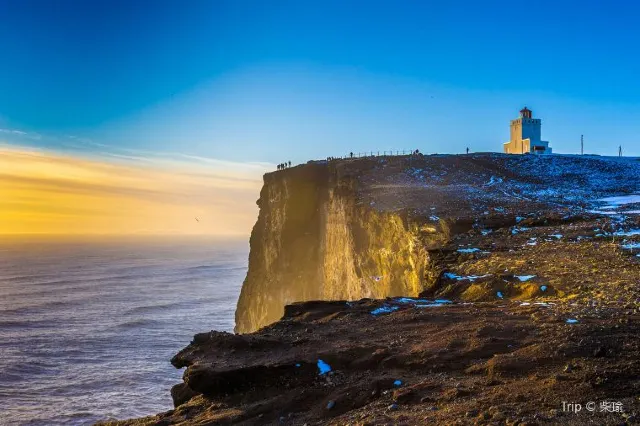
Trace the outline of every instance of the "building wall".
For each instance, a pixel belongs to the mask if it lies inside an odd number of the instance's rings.
[[[530,151],[530,139],[518,139],[520,140],[511,141],[504,144],[504,153],[515,154],[520,154],[525,153]]]
[[[522,139],[522,127],[519,119],[515,119],[517,120],[511,120],[510,130],[510,140],[511,142],[518,141]]]
[[[521,139],[530,139],[534,143],[541,141],[541,119],[521,119],[522,123],[522,128]]]

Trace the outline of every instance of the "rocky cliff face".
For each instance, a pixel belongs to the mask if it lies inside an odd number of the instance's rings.
[[[266,174],[259,201],[260,214],[251,236],[251,250],[248,275],[243,285],[236,313],[236,332],[243,333],[250,332],[278,320],[283,314],[285,305],[295,302],[313,300],[352,300],[404,295],[418,295],[424,288],[425,283],[434,278],[429,276],[429,255],[420,239],[420,226],[401,214],[378,211],[363,203],[358,194],[358,181],[343,169],[332,164],[311,164],[282,172]]]
[[[639,162],[631,159],[561,156],[509,156],[497,154],[479,154],[467,156],[415,156],[314,162],[282,171],[266,174],[258,203],[261,212],[252,233],[248,275],[243,285],[236,312],[236,333],[248,333],[281,319],[286,304],[312,300],[352,300],[398,296],[415,296],[438,285],[444,262],[451,261],[458,248],[452,245],[453,237],[472,230],[509,228],[524,218],[533,223],[579,217],[591,208],[596,197],[638,190],[635,177],[640,175]],[[461,296],[477,299],[479,294],[475,290]]]

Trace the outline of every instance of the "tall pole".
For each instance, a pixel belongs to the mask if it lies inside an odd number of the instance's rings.
[[[581,155],[584,155],[584,148],[583,135],[581,135]]]

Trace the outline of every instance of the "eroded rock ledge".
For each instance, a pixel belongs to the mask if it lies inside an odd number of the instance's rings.
[[[640,346],[636,337],[640,327],[637,309],[604,302],[595,307],[561,302],[523,305],[519,302],[484,302],[465,304],[399,298],[382,301],[364,300],[357,302],[310,302],[289,306],[282,321],[247,336],[213,332],[196,335],[193,342],[171,361],[177,366],[187,366],[184,383],[199,393],[173,410],[156,416],[120,423],[126,425],[213,424],[297,425],[310,424],[469,424],[494,422],[498,424],[587,424],[619,424],[631,419],[637,409],[640,371]],[[622,402],[626,415],[606,413],[571,415],[562,412],[562,401],[586,402],[584,398]],[[320,374],[319,359],[330,366],[330,373]],[[373,315],[379,307],[391,312]],[[576,324],[567,323],[568,319],[578,319]]]

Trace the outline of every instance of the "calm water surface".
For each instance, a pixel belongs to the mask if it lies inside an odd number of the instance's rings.
[[[152,414],[173,408],[169,388],[181,380],[182,372],[170,366],[169,359],[188,343],[195,333],[211,330],[233,331],[235,306],[247,268],[248,246],[246,240],[181,239],[149,238],[144,240],[114,239],[95,241],[57,242],[52,240],[21,242],[0,240],[0,424],[41,425],[83,425],[106,419],[121,419]]]

